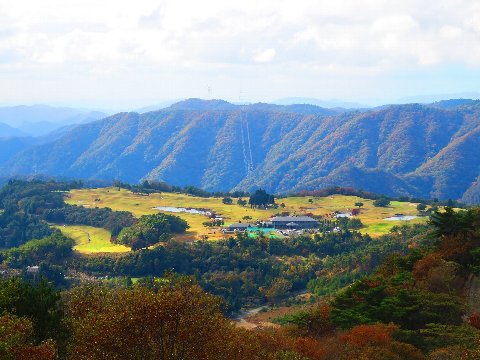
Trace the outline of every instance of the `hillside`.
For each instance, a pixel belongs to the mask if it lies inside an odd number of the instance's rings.
[[[7,175],[43,174],[61,176],[110,180],[114,178],[134,183],[144,179],[155,179],[178,185],[194,185],[210,190],[252,189],[262,187],[272,192],[285,192],[319,188],[332,185],[349,186],[384,194],[461,199],[472,202],[479,198],[471,194],[478,192],[475,182],[480,173],[480,159],[477,152],[480,147],[480,101],[462,101],[428,105],[393,105],[367,111],[347,112],[321,108],[311,105],[291,105],[285,106],[265,104],[235,105],[219,100],[206,101],[189,99],[162,110],[143,114],[123,113],[67,130],[54,141],[31,147],[11,157],[1,169]]]

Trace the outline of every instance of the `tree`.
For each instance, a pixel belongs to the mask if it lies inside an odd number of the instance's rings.
[[[221,312],[222,306],[220,299],[205,293],[200,287],[192,283],[189,278],[168,276],[155,284],[155,289],[148,289],[142,286],[137,286],[128,289],[122,288],[111,289],[94,285],[74,289],[67,294],[67,321],[72,332],[72,339],[69,356],[73,359],[155,359],[164,360],[197,359],[261,359],[256,353],[262,349],[255,345],[256,340],[248,336],[246,341],[241,338],[246,333],[236,328]]]
[[[286,297],[289,293],[292,287],[292,286],[291,282],[285,279],[280,278],[280,279],[275,280],[270,287],[266,290],[265,295],[268,301],[272,303],[274,303]]]
[[[33,336],[33,328],[32,323],[29,319],[6,313],[0,316],[0,358],[3,360],[24,360],[28,359],[43,360],[52,360],[57,359],[57,354],[55,346],[52,341],[46,341],[42,342],[38,345],[34,345]]]
[[[359,208],[364,206],[364,203],[362,202],[357,202],[356,201],[355,206],[359,207]]]
[[[374,201],[373,204],[376,207],[386,207],[390,204],[390,200],[384,197],[380,197],[380,198]]]
[[[62,320],[63,314],[60,305],[60,293],[53,288],[47,281],[43,280],[37,284],[33,285],[19,278],[8,278],[10,279],[0,280],[0,314],[4,312],[13,313],[18,316],[28,318],[33,329],[31,336],[37,342],[45,341],[49,339],[57,339],[64,335],[64,329],[62,325]]]
[[[257,190],[256,190],[254,194],[250,196],[249,200],[249,204],[253,207],[266,207],[266,206],[275,204],[274,196],[270,194],[268,194],[265,190],[261,189]]]
[[[225,204],[229,205],[233,204],[233,199],[230,197],[224,197],[222,200],[223,204]]]
[[[422,212],[426,210],[427,206],[426,204],[420,203],[419,203],[416,208],[419,212]]]
[[[360,219],[356,218],[349,218],[347,224],[347,228],[350,229],[359,229],[363,227],[364,225]]]
[[[432,212],[429,223],[435,227],[435,234],[437,237],[458,235],[462,237],[468,236],[479,230],[475,223],[480,221],[480,209],[469,209],[456,212],[452,207],[446,207],[444,212]]]
[[[241,199],[241,198],[237,200],[237,204],[241,206],[245,206],[247,203],[247,201],[243,199]]]

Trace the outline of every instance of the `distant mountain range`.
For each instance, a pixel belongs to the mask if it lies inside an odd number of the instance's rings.
[[[194,185],[210,190],[254,189],[260,187],[269,191],[282,193],[307,189],[316,189],[333,185],[348,186],[384,194],[460,199],[466,202],[480,202],[480,101],[453,100],[425,105],[416,104],[392,105],[370,110],[350,111],[339,109],[327,109],[312,105],[278,105],[266,104],[236,105],[220,100],[189,99],[158,111],[143,113],[122,113],[65,130],[49,142],[20,144],[7,156],[0,157],[0,171],[8,176],[37,174],[88,179],[118,179],[134,183],[147,179],[162,180],[175,185]],[[0,150],[14,145],[0,142]]]
[[[17,136],[40,136],[45,135],[62,127],[74,124],[84,123],[104,118],[107,114],[97,111],[70,108],[66,107],[56,107],[44,105],[38,105],[26,106],[16,106],[0,107],[0,137]],[[4,127],[4,125],[8,125],[10,129]],[[16,132],[12,132],[12,127]]]
[[[354,102],[347,102],[339,100],[332,99],[328,100],[324,100],[313,98],[292,97],[288,98],[284,98],[276,100],[271,103],[281,105],[306,104],[315,105],[320,107],[329,108],[359,109],[366,108],[370,108],[367,105]]]
[[[419,103],[426,104],[435,102],[439,102],[450,99],[480,99],[480,92],[461,92],[463,93],[443,94],[439,94],[419,95],[400,98],[396,103]]]

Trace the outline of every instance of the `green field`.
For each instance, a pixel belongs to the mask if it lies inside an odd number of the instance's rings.
[[[74,248],[77,251],[84,254],[115,253],[129,252],[131,248],[121,245],[113,244],[109,241],[111,236],[110,232],[104,229],[87,226],[77,225],[55,225],[54,227],[58,228],[64,235],[74,240],[76,244]]]
[[[353,196],[334,195],[320,198],[310,197],[295,197],[281,198],[276,200],[278,204],[285,204],[285,208],[263,210],[251,208],[247,206],[243,207],[236,204],[228,205],[222,203],[222,198],[203,198],[177,193],[164,193],[147,196],[136,194],[124,189],[111,188],[72,190],[66,200],[67,203],[89,207],[109,207],[115,210],[124,210],[129,211],[137,217],[147,214],[160,212],[153,207],[166,206],[205,209],[213,211],[219,216],[223,217],[226,225],[239,221],[246,221],[265,220],[276,213],[283,212],[299,215],[310,213],[329,217],[335,211],[346,212],[352,209],[357,201],[365,203],[358,218],[366,225],[361,231],[375,237],[388,233],[393,226],[408,223],[424,223],[427,219],[423,217],[409,221],[385,221],[384,219],[398,213],[409,215],[418,215],[415,203],[401,202],[392,202],[389,207],[384,208],[374,207],[372,201]],[[225,237],[219,228],[206,228],[201,224],[209,219],[204,215],[183,213],[174,213],[189,222],[190,228],[187,233],[178,237],[180,239],[193,239],[208,235],[208,239],[213,240]],[[243,220],[243,216],[250,216],[253,220]]]

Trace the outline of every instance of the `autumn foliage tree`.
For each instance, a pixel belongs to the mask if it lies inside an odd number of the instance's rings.
[[[56,348],[52,341],[45,341],[35,346],[33,339],[33,328],[32,323],[29,319],[6,313],[0,316],[0,359],[5,360],[27,360],[31,359],[40,360],[53,360],[57,358]]]
[[[72,332],[69,353],[70,359],[156,359],[160,360],[193,359],[263,359],[267,358],[255,336],[234,326],[221,312],[221,301],[216,297],[209,295],[185,278],[179,280],[172,277],[158,284],[152,289],[139,286],[127,289],[117,288],[111,289],[95,285],[75,288],[66,295],[67,313],[67,320]]]

